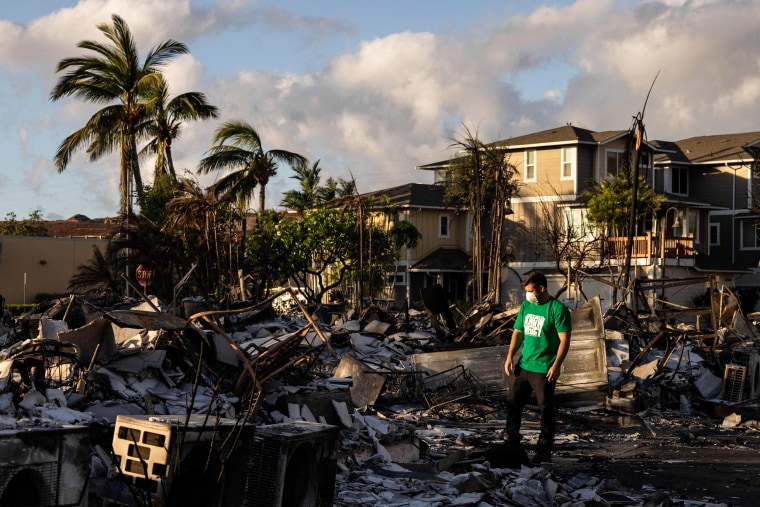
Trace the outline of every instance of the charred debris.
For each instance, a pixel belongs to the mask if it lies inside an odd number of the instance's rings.
[[[371,485],[394,480],[425,480],[424,498],[458,498],[456,505],[520,504],[548,494],[545,479],[540,492],[532,491],[515,470],[511,487],[495,469],[519,470],[524,463],[505,463],[488,450],[498,448],[507,385],[503,367],[516,310],[484,302],[476,305],[442,336],[433,329],[426,312],[394,312],[372,304],[358,313],[336,305],[311,305],[288,288],[257,304],[238,303],[234,308],[218,309],[199,298],[183,300],[176,308],[165,309],[154,297],[137,300],[116,295],[73,296],[43,303],[17,319],[0,324],[0,455],[0,505],[19,505],[14,499],[29,497],[28,484],[37,483],[35,505],[87,505],[140,505],[345,505],[392,500],[361,486],[360,475]],[[640,415],[652,410],[726,421],[735,426],[753,417],[754,402],[760,397],[760,342],[755,314],[744,315],[733,292],[709,283],[710,297],[704,309],[665,304],[649,307],[647,294],[687,284],[705,284],[706,279],[679,279],[637,283],[632,305],[603,306],[598,297],[571,307],[575,331],[558,390],[562,412],[570,417],[618,414]],[[459,445],[464,430],[490,429],[492,438],[464,448],[435,443],[447,427],[455,427]],[[584,488],[571,482],[553,486],[551,497],[560,506]]]

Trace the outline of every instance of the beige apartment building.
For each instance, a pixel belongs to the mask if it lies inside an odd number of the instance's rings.
[[[105,251],[109,240],[96,238],[60,238],[46,237],[0,236],[0,293],[8,304],[33,303],[37,294],[65,294],[71,278],[75,273],[79,265],[86,264],[93,256],[93,246]]]
[[[93,247],[97,247],[101,252],[105,252],[111,235],[117,230],[118,226],[113,219],[90,219],[82,215],[77,215],[66,220],[45,221],[46,237],[15,236],[0,235],[0,294],[7,304],[33,303],[38,294],[66,294],[71,277],[76,273],[78,266],[89,263],[93,256]]]

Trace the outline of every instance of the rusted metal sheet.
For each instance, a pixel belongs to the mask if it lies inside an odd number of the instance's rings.
[[[149,330],[179,330],[184,329],[187,325],[187,320],[180,317],[165,313],[160,313],[147,311],[129,310],[115,310],[104,314],[107,318],[123,327],[138,328]]]

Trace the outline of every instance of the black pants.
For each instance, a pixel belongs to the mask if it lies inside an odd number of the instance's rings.
[[[523,410],[529,400],[531,393],[535,394],[540,413],[540,433],[538,441],[538,447],[546,450],[550,450],[554,440],[556,429],[555,394],[556,381],[550,382],[546,379],[546,374],[531,372],[517,366],[513,375],[512,384],[507,395],[507,412],[506,435],[509,441],[515,443],[521,440],[520,429]]]

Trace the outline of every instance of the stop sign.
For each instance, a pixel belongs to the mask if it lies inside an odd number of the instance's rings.
[[[146,287],[152,283],[153,279],[153,271],[152,269],[141,264],[136,269],[136,276],[138,283],[144,287]]]

